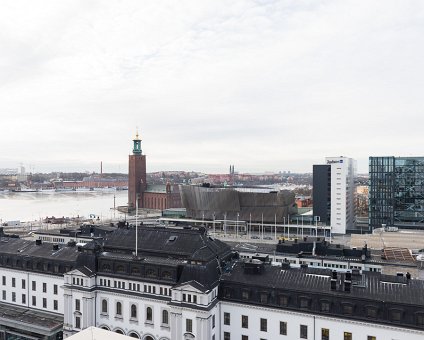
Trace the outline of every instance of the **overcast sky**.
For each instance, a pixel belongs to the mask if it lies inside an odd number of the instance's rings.
[[[139,127],[148,161],[148,171],[167,170],[190,170],[219,173],[227,172],[231,163],[240,172],[285,171],[312,172],[312,164],[322,163],[326,156],[346,156],[358,159],[358,172],[366,172],[369,155],[423,156],[424,94],[424,1],[315,1],[268,1],[264,0],[198,1],[88,1],[23,1],[11,0],[0,3],[0,167],[17,167],[21,162],[31,171],[99,170],[101,160],[106,172],[118,171],[125,172],[135,130]]]

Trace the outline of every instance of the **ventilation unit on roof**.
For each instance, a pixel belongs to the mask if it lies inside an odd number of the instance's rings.
[[[174,242],[177,238],[177,236],[173,235],[169,237],[168,241],[170,242]]]

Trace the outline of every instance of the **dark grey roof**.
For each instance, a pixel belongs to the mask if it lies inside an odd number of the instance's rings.
[[[212,239],[199,230],[191,230],[172,228],[144,227],[138,227],[138,255],[144,257],[149,256],[155,256],[171,258],[177,258],[182,260],[199,261],[204,262],[231,251],[230,247],[226,244],[216,239]],[[135,229],[119,229],[105,238],[103,247],[105,251],[124,251],[131,253],[135,251]]]
[[[42,243],[38,245],[33,241],[15,238],[0,238],[0,254],[17,255],[24,257],[27,256],[33,258],[52,259],[56,259],[62,261],[75,261],[79,254],[77,247],[70,247],[62,245],[58,245],[58,249],[54,251],[52,243]]]
[[[219,262],[213,260],[204,265],[190,265],[188,264],[183,266],[182,272],[178,282],[179,284],[183,284],[191,281],[195,281],[200,284],[204,287],[202,291],[208,290],[216,285],[219,281],[221,273]]]
[[[18,325],[20,329],[24,329],[41,334],[50,335],[50,333],[54,332],[62,328],[63,322],[63,315],[52,314],[28,308],[2,303],[0,303],[0,322],[4,325],[15,327]]]
[[[265,288],[300,291],[306,294],[315,293],[329,295],[352,297],[364,300],[373,300],[396,303],[416,305],[424,306],[424,281],[418,280],[408,280],[404,277],[399,277],[370,272],[364,272],[361,276],[352,278],[352,285],[351,292],[345,292],[341,289],[331,290],[330,286],[331,274],[331,270],[307,268],[303,269],[293,268],[285,269],[275,266],[265,265],[262,274],[244,274],[244,263],[238,262],[229,273],[223,274],[221,278],[222,282],[230,282],[248,286],[255,286],[258,290],[261,287]],[[338,282],[345,276],[339,274]]]

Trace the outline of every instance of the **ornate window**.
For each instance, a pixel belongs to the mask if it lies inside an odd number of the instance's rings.
[[[137,318],[137,306],[134,304],[132,304],[131,307],[131,318]]]
[[[122,304],[121,302],[117,302],[116,305],[116,315],[117,315],[121,316],[122,314]]]
[[[167,310],[163,310],[162,313],[162,324],[168,325],[169,323],[169,314]]]
[[[147,307],[146,310],[146,320],[149,321],[153,321],[153,312],[151,307]]]
[[[109,313],[108,312],[108,303],[106,299],[103,299],[102,302],[101,312],[105,314]]]

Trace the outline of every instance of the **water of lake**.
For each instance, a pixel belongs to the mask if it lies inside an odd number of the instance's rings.
[[[103,219],[122,216],[118,211],[113,212],[114,200],[115,195],[115,205],[118,206],[126,205],[128,200],[128,191],[105,192],[95,191],[92,192],[58,192],[40,193],[36,192],[20,193],[4,193],[0,192],[0,218],[3,222],[15,220],[26,221],[33,221],[42,219],[48,216],[63,217],[61,216],[70,217],[83,216],[88,218],[91,213]]]

